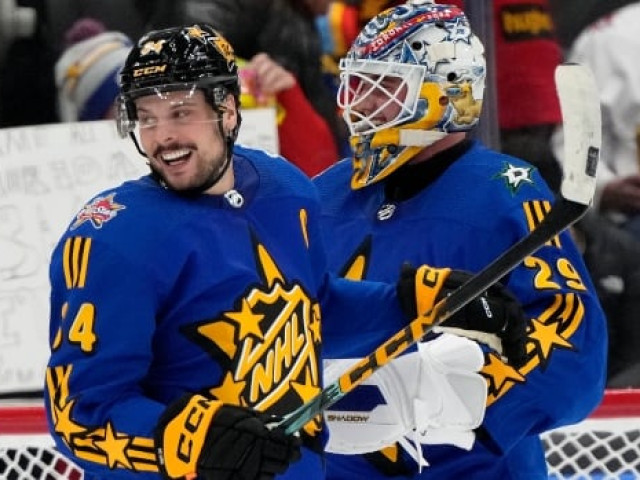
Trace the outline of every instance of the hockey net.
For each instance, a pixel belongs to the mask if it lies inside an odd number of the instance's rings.
[[[576,425],[565,427],[546,433],[543,437],[549,471],[549,478],[557,480],[564,479],[640,479],[640,390],[609,390],[601,405],[590,418]],[[63,456],[53,446],[53,442],[47,433],[44,410],[40,404],[0,404],[0,480],[83,480],[82,470]]]
[[[550,478],[557,479],[640,479],[640,390],[609,390],[606,394],[600,407],[586,420],[576,425],[565,427],[546,433],[543,438]]]

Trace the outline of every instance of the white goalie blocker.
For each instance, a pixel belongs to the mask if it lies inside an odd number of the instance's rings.
[[[376,451],[398,442],[416,461],[421,467],[428,465],[422,454],[421,445],[434,444],[450,444],[468,450],[472,447],[475,439],[474,429],[482,424],[486,407],[487,389],[486,380],[478,373],[483,365],[483,353],[478,344],[466,338],[445,333],[433,340],[418,343],[418,351],[409,353],[395,359],[362,383],[360,388],[379,391],[377,405],[371,405],[371,394],[367,398],[368,402],[358,402],[357,395],[347,395],[324,413],[329,431],[328,452],[342,454],[358,454]],[[326,385],[332,382],[359,359],[324,360],[324,378]]]

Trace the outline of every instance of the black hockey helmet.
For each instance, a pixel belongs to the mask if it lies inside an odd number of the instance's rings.
[[[189,26],[176,27],[153,31],[142,37],[132,49],[126,60],[120,75],[120,94],[118,100],[117,124],[120,135],[124,137],[133,132],[137,118],[134,100],[142,96],[160,94],[167,91],[201,89],[211,106],[220,114],[220,105],[229,93],[233,94],[238,109],[240,91],[237,66],[233,49],[226,39],[208,24],[196,24]]]

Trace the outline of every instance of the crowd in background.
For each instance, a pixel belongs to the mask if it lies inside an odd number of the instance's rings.
[[[119,68],[133,42],[149,28],[163,28],[178,23],[209,22],[229,39],[239,57],[244,58],[246,102],[276,105],[281,153],[311,177],[349,153],[347,134],[335,103],[335,65],[364,23],[384,8],[402,2],[385,0],[188,0],[174,1],[144,0],[80,1],[34,0],[17,3],[32,10],[30,34],[6,40],[0,51],[0,128],[66,121],[96,120],[111,117]],[[633,20],[640,17],[640,3],[627,0],[497,0],[485,2],[492,7],[493,43],[485,43],[496,66],[495,87],[500,150],[528,161],[540,170],[552,189],[558,189],[562,173],[560,149],[561,116],[553,82],[554,67],[568,58],[593,67],[602,96],[604,145],[601,156],[610,186],[599,186],[595,207],[574,229],[610,323],[609,387],[640,386],[640,267],[640,165],[638,149],[640,132],[640,70],[628,53],[636,50]],[[463,0],[453,0],[449,2],[465,7]]]

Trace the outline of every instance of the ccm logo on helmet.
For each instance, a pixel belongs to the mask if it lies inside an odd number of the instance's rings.
[[[139,77],[159,73],[164,73],[167,67],[167,64],[157,66],[152,66],[143,68],[135,69],[133,72],[133,77]]]

